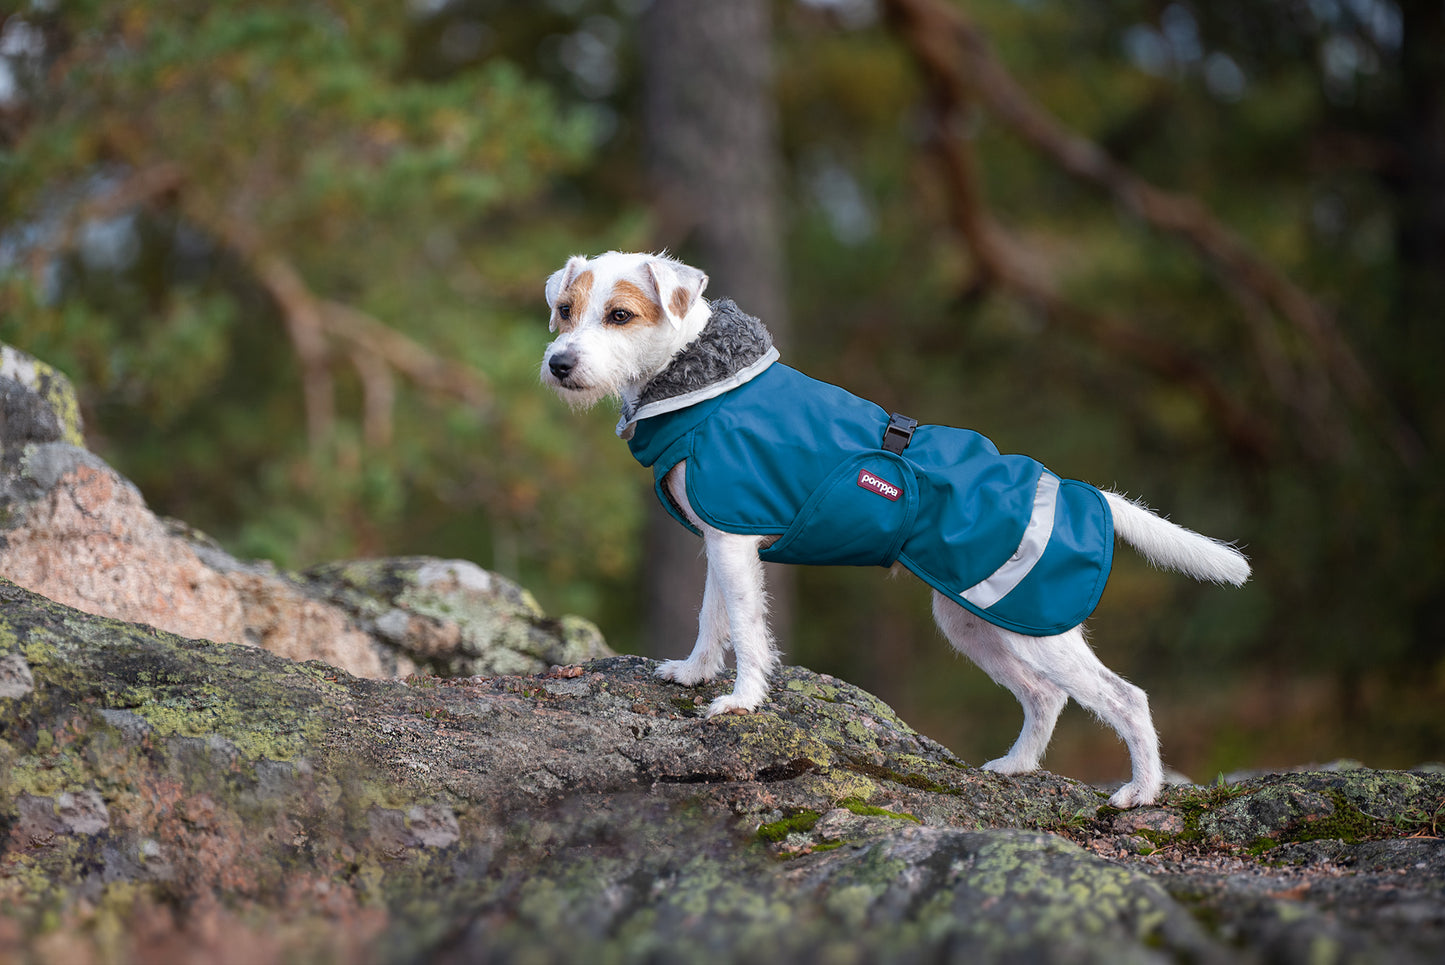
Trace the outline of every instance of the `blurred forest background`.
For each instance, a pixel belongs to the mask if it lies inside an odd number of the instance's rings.
[[[1151,693],[1168,763],[1203,781],[1224,770],[1354,756],[1379,767],[1445,758],[1445,499],[1437,482],[1445,420],[1445,7],[1437,0],[1124,0],[650,0],[247,0],[14,0],[0,7],[0,338],[67,371],[81,392],[90,445],[137,483],[153,507],[210,533],[235,553],[295,567],[352,556],[417,553],[468,558],[522,581],[549,610],[590,616],[618,650],[682,656],[692,644],[697,546],[658,526],[648,478],[612,434],[614,412],[570,413],[536,379],[546,331],[542,281],[572,253],[667,247],[712,274],[709,295],[730,295],[776,329],[791,364],[918,419],[968,426],[1067,475],[1140,495],[1184,525],[1242,542],[1257,571],[1243,591],[1202,587],[1121,554],[1092,631],[1102,658]],[[872,569],[793,569],[776,584],[785,658],[877,691],[916,726],[974,763],[1004,753],[1020,725],[1015,700],[953,654],[930,624],[925,586]],[[1045,765],[1077,777],[1121,778],[1128,759],[1111,734],[1071,707]]]

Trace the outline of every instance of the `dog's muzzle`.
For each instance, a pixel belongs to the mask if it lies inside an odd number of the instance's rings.
[[[560,382],[565,381],[575,369],[577,362],[577,356],[572,350],[566,349],[553,354],[548,360],[548,367],[552,375]]]

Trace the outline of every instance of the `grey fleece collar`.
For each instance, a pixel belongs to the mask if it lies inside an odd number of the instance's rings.
[[[622,439],[631,439],[637,420],[678,410],[720,395],[746,383],[767,369],[779,356],[769,332],[760,320],[744,313],[728,298],[712,303],[712,314],[698,338],[678,353],[666,368],[645,385],[635,404],[624,403],[616,432]]]

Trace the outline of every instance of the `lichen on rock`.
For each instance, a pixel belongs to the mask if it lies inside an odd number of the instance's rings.
[[[514,582],[467,561],[415,556],[324,564],[307,570],[301,577],[311,594],[335,604],[375,637],[389,641],[422,672],[450,676],[539,673],[551,666],[574,664],[612,655],[596,626],[578,617],[548,618],[530,594]]]
[[[180,521],[157,519],[132,485],[81,444],[79,417],[63,377],[4,348],[0,379],[0,961],[186,962],[208,960],[369,962],[932,962],[1437,962],[1445,956],[1445,773],[1356,769],[1261,775],[1212,787],[1174,786],[1152,807],[1119,813],[1100,790],[1044,772],[1010,778],[978,770],[910,726],[873,694],[829,676],[786,666],[757,713],[706,718],[708,702],[732,686],[731,674],[692,689],[659,680],[655,660],[612,655],[591,623],[546,617],[526,590],[469,562],[422,557],[333,563],[293,575],[233,556]]]
[[[185,636],[254,645],[296,660],[319,659],[364,677],[404,677],[420,669],[442,674],[529,673],[611,654],[596,627],[576,617],[548,619],[520,587],[471,563],[421,557],[338,564],[301,577],[280,572],[268,562],[238,561],[207,536],[181,522],[156,516],[135,486],[85,447],[73,388],[61,373],[8,346],[0,346],[0,576],[85,612],[146,624]]]
[[[4,424],[0,434],[8,439],[32,442],[60,442],[79,447],[84,446],[82,421],[74,388],[64,375],[49,365],[11,346],[0,344],[0,424]]]
[[[1223,788],[1175,788],[1158,807],[1122,814],[1106,806],[1103,792],[1046,773],[1006,779],[969,766],[907,725],[879,699],[838,679],[788,667],[758,714],[706,719],[705,705],[729,680],[688,690],[655,678],[655,661],[617,656],[528,676],[363,680],[322,664],[288,661],[254,647],[194,640],[73,610],[0,581],[0,660],[24,660],[33,683],[0,717],[0,957],[68,940],[82,958],[163,963],[222,953],[231,942],[266,951],[259,959],[375,962],[537,959],[551,962],[819,960],[1251,961],[1312,962],[1326,945],[1342,960],[1428,962],[1445,950],[1445,851],[1437,837],[1411,837],[1445,801],[1445,775],[1363,771],[1266,776]],[[1286,838],[1327,800],[1371,812],[1363,838],[1308,838],[1252,854],[1245,839]],[[1156,836],[1157,853],[1144,858],[1121,842],[1144,832]]]

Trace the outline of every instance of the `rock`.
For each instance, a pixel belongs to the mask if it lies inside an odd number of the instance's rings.
[[[1120,813],[1111,823],[1116,831],[1127,833],[1146,831],[1156,835],[1174,836],[1182,833],[1185,829],[1185,823],[1179,815],[1164,809],[1146,807]]]
[[[1226,844],[1258,847],[1323,838],[1356,841],[1375,836],[1392,821],[1391,815],[1403,815],[1439,785],[1439,776],[1401,772],[1380,772],[1359,768],[1264,776],[1237,787],[1254,786],[1255,791],[1225,800],[1198,819],[1200,833]]]
[[[33,678],[27,662],[21,654],[13,653],[0,656],[0,698],[18,698],[33,692]]]
[[[0,344],[0,437],[17,442],[61,442],[83,448],[83,429],[75,392],[68,379],[50,366],[7,345]]]
[[[1099,790],[1043,772],[1009,779],[968,766],[859,687],[800,668],[783,668],[758,713],[704,718],[704,709],[732,680],[687,689],[658,680],[655,661],[610,655],[595,627],[574,618],[548,619],[522,587],[467,562],[422,557],[327,564],[296,575],[239,559],[181,522],[156,518],[135,488],[83,445],[76,401],[63,375],[0,346],[0,962],[336,961],[747,962],[755,961],[1434,962],[1445,956],[1445,773],[1344,768],[1260,775],[1211,787],[1171,786],[1157,805],[1119,813]]]
[[[419,669],[446,674],[532,672],[611,654],[595,627],[578,618],[547,619],[524,590],[469,563],[416,558],[336,564],[303,577],[280,573],[271,564],[238,561],[208,537],[177,521],[156,517],[138,490],[95,454],[84,449],[74,391],[62,374],[10,347],[0,345],[0,576],[72,607],[192,637],[254,645],[296,660],[320,659],[362,677],[403,677]],[[7,685],[0,667],[0,695]]]
[[[594,625],[575,617],[548,619],[531,595],[515,583],[467,561],[412,557],[327,564],[307,570],[302,577],[308,592],[337,606],[371,635],[390,643],[421,671],[444,676],[457,676],[540,673],[552,666],[573,665],[612,654]]]
[[[243,947],[249,961],[412,962],[774,961],[1435,962],[1445,953],[1445,848],[1434,834],[1445,806],[1445,775],[1364,770],[1273,775],[1230,786],[1171,789],[1159,805],[1123,814],[1105,806],[1103,792],[1045,773],[1007,779],[966,765],[859,688],[798,668],[786,668],[758,714],[704,719],[703,708],[730,680],[688,690],[656,679],[654,661],[618,656],[529,676],[365,680],[318,662],[291,662],[255,647],[191,639],[74,610],[0,581],[0,658],[30,667],[31,690],[4,703],[0,738],[0,959],[172,962],[220,959]],[[1144,833],[1155,838],[1148,857],[1127,851],[1123,839]],[[1370,823],[1320,823],[1341,819],[1344,801]]]
[[[15,829],[20,838],[32,841],[45,840],[56,834],[97,834],[110,826],[107,806],[97,791],[87,788],[75,791],[64,791],[53,797],[20,794],[15,802],[18,818]]]

